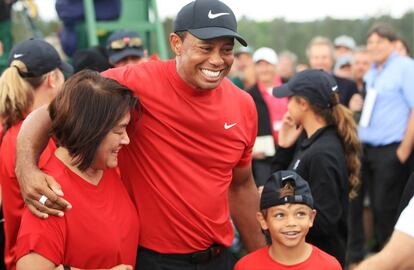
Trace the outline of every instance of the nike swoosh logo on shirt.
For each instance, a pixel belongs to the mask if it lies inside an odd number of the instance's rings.
[[[219,13],[213,14],[211,10],[209,10],[208,17],[210,19],[214,19],[218,17],[226,15],[231,15],[228,13]]]
[[[231,128],[235,126],[237,123],[229,124],[225,123],[224,126],[224,127],[226,130]]]

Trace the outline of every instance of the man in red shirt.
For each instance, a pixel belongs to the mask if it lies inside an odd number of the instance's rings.
[[[170,34],[170,45],[176,56],[174,60],[156,61],[108,70],[103,75],[114,79],[131,89],[140,99],[143,108],[140,119],[129,127],[131,143],[119,153],[122,178],[139,211],[141,227],[137,269],[198,269],[202,264],[207,269],[232,269],[232,261],[226,247],[230,246],[233,238],[233,229],[229,217],[230,212],[248,251],[252,251],[264,245],[264,240],[254,216],[258,208],[258,196],[251,171],[251,154],[257,131],[257,114],[251,96],[235,87],[226,77],[234,60],[233,49],[235,38],[243,45],[248,45],[237,32],[237,22],[231,9],[218,0],[197,0],[183,7],[176,17],[174,32]],[[31,118],[37,121],[27,121],[23,128],[18,144],[17,170],[23,194],[31,211],[40,217],[45,217],[49,214],[63,214],[62,210],[70,204],[63,199],[58,184],[35,167],[36,154],[47,134],[48,119],[46,110],[38,110]],[[43,206],[38,200],[43,194],[49,198]]]

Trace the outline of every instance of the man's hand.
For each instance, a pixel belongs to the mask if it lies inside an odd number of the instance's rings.
[[[233,169],[233,177],[229,192],[229,204],[232,217],[235,225],[239,232],[245,248],[249,252],[251,252],[265,246],[266,243],[259,224],[256,219],[256,212],[259,211],[259,194],[254,181],[250,165],[246,167],[236,168]]]
[[[361,112],[362,110],[364,101],[362,95],[358,93],[355,93],[351,98],[349,102],[349,109],[353,112]]]
[[[266,158],[266,154],[263,152],[253,152],[252,154],[252,158],[256,160],[262,160]]]
[[[63,211],[72,207],[69,202],[62,198],[63,194],[59,184],[50,176],[44,173],[40,170],[36,168],[30,170],[26,168],[25,170],[15,170],[19,181],[22,196],[29,210],[35,215],[40,218],[47,218],[49,214],[62,217],[65,213]],[[43,195],[47,197],[46,203],[42,204],[39,200]]]
[[[40,155],[45,148],[49,140],[48,133],[51,127],[51,120],[46,106],[42,106],[28,115],[22,125],[17,139],[16,150],[16,165],[15,172],[19,183],[22,196],[30,211],[35,215],[41,218],[47,218],[49,214],[59,216],[63,216],[63,210],[71,208],[70,204],[62,198],[63,194],[60,187],[53,178],[43,173],[37,166]],[[47,200],[42,203],[38,201],[42,196],[46,196]]]
[[[396,155],[397,157],[401,163],[402,164],[404,164],[407,160],[409,157],[411,153],[411,151],[406,149],[401,145],[397,148]]]
[[[295,143],[302,132],[304,127],[298,126],[296,124],[290,115],[289,112],[286,112],[283,118],[281,127],[279,131],[278,138],[278,145],[283,148],[288,148],[292,146]]]

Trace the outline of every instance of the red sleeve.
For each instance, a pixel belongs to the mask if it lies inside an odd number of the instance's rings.
[[[128,88],[132,91],[133,91],[135,95],[139,95],[138,82],[140,81],[139,76],[138,76],[140,72],[136,70],[139,67],[136,65],[127,65],[122,67],[109,69],[101,73],[102,76],[112,79],[116,81],[120,84],[127,87]]]
[[[243,270],[243,266],[242,261],[238,261],[235,266],[234,269],[235,270]]]
[[[34,252],[44,257],[57,265],[63,263],[66,231],[65,224],[65,218],[60,218],[51,216],[47,219],[40,219],[31,214],[28,209],[25,209],[22,219],[16,245],[16,260],[17,260],[31,252]]]
[[[245,110],[245,118],[247,131],[248,139],[248,143],[242,156],[236,167],[243,167],[247,166],[251,164],[253,147],[257,136],[258,128],[258,120],[257,111],[250,95],[246,94],[245,101],[244,99],[245,106],[244,104]]]

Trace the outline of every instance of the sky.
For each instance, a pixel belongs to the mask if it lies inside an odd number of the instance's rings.
[[[275,18],[284,18],[289,21],[301,22],[322,19],[328,16],[340,19],[361,19],[373,16],[382,15],[390,15],[394,17],[400,17],[406,12],[414,9],[414,0],[343,0],[341,1],[335,0],[254,0],[221,0],[233,9],[237,18],[245,16],[258,21],[266,21]],[[190,0],[157,0],[158,11],[161,18],[170,17],[174,17],[181,7],[192,1]],[[57,17],[54,7],[55,0],[35,0],[39,8],[39,13],[42,18],[49,19],[53,19]]]

